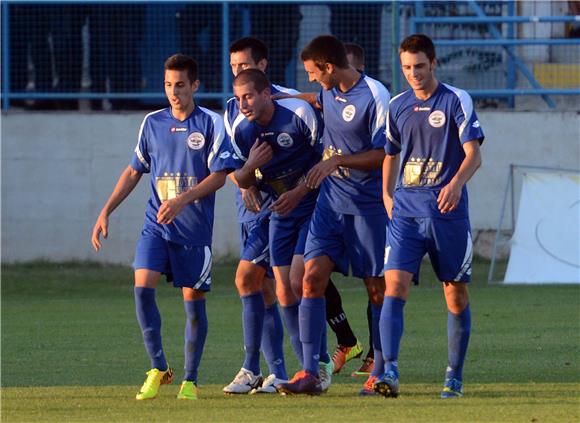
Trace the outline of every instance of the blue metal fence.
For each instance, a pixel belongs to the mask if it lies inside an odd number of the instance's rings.
[[[580,94],[580,86],[567,87],[556,78],[556,86],[543,86],[519,50],[537,44],[544,48],[569,48],[567,63],[572,73],[579,62],[580,38],[524,38],[516,36],[518,25],[562,25],[579,23],[580,16],[515,16],[515,1],[485,1],[431,2],[409,1],[266,1],[210,0],[206,1],[40,0],[3,0],[2,5],[2,106],[4,110],[17,103],[24,107],[75,107],[78,99],[85,99],[97,110],[106,106],[121,110],[164,102],[162,72],[164,59],[177,51],[192,55],[199,61],[202,86],[196,97],[211,107],[220,108],[231,95],[228,45],[240,36],[257,35],[271,47],[268,74],[274,82],[304,90],[319,88],[309,85],[298,59],[299,51],[313,36],[332,32],[344,41],[357,42],[365,49],[367,73],[391,86],[391,92],[397,93],[406,87],[399,69],[397,48],[401,37],[421,30],[433,38],[438,48],[440,79],[466,89],[476,98],[504,98],[511,106],[515,95],[541,95],[551,107],[555,105],[550,95]],[[562,81],[571,81],[569,74]]]

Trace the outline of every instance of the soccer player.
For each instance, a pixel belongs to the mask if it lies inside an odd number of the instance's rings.
[[[274,201],[269,207],[272,211],[269,230],[271,260],[276,280],[278,298],[282,305],[299,303],[301,295],[292,289],[292,285],[300,285],[304,272],[303,252],[307,234],[318,191],[309,189],[305,183],[307,172],[320,161],[322,152],[318,134],[319,122],[314,111],[305,101],[294,99],[271,100],[270,82],[263,73],[255,69],[248,69],[238,74],[234,81],[234,92],[241,111],[249,124],[235,128],[231,141],[232,148],[239,160],[235,176],[240,186],[246,188],[257,184],[256,171],[260,173],[260,185],[272,195]],[[325,374],[325,389],[329,386],[332,369],[331,359],[325,349],[319,352],[317,363]]]
[[[397,397],[399,389],[398,354],[403,331],[403,309],[408,297],[412,280],[418,275],[422,258],[427,252],[437,276],[442,283],[448,310],[448,364],[441,398],[458,397],[463,395],[462,372],[470,334],[471,320],[467,284],[470,280],[472,252],[466,183],[481,164],[480,147],[484,137],[470,97],[466,92],[438,81],[435,76],[436,62],[435,48],[430,38],[421,34],[414,34],[403,40],[399,50],[402,70],[411,88],[393,99],[390,103],[387,126],[386,155],[383,166],[383,197],[386,209],[391,219],[388,234],[385,265],[386,292],[380,319],[380,336],[385,364],[384,373],[374,386],[376,392],[387,397]]]
[[[178,53],[166,59],[164,76],[165,92],[171,106],[148,114],[142,122],[134,155],[129,166],[124,170],[96,222],[92,234],[92,243],[97,252],[101,247],[100,235],[108,236],[109,216],[135,188],[143,173],[150,173],[151,194],[147,205],[142,233],[137,245],[134,263],[134,292],[137,318],[141,328],[145,347],[151,362],[151,368],[136,400],[155,399],[161,384],[171,384],[174,375],[166,360],[161,337],[161,318],[155,299],[156,287],[162,273],[182,292],[186,317],[185,334],[185,375],[178,395],[178,399],[197,400],[197,376],[208,328],[204,295],[211,287],[211,248],[214,213],[215,191],[224,185],[227,171],[217,168],[214,160],[219,153],[225,133],[221,116],[195,104],[193,95],[199,86],[197,62],[187,56]]]
[[[363,279],[373,308],[373,327],[375,358],[381,357],[378,329],[378,322],[383,299],[384,281],[382,274],[387,217],[381,199],[381,176],[380,169],[384,156],[384,129],[389,93],[381,83],[359,72],[348,64],[344,45],[335,37],[327,35],[314,38],[302,51],[301,58],[310,81],[317,81],[323,87],[317,98],[324,115],[324,160],[311,169],[307,176],[307,186],[321,189],[312,219],[305,248],[305,274],[303,280],[303,297],[300,307],[300,334],[303,345],[303,369],[289,383],[277,385],[279,392],[290,394],[319,394],[321,390],[318,374],[317,357],[324,339],[319,335],[323,332],[325,303],[324,293],[329,276],[335,270],[347,275],[350,264],[355,276]],[[372,385],[367,382],[360,394],[373,394]],[[382,363],[377,361],[378,369],[382,368]]]
[[[281,317],[276,301],[275,286],[271,267],[268,240],[269,223],[271,211],[268,207],[272,200],[269,194],[258,190],[256,186],[252,186],[247,189],[239,189],[232,172],[229,178],[235,185],[238,220],[240,227],[240,235],[241,255],[235,278],[235,283],[242,302],[242,321],[245,357],[242,367],[231,383],[224,387],[223,391],[228,394],[267,393],[276,393],[275,385],[279,380],[288,380],[283,351],[283,329]],[[229,47],[231,69],[234,77],[245,69],[258,69],[264,73],[268,63],[268,49],[262,41],[253,37],[246,37],[233,42]],[[248,125],[234,97],[228,101],[224,115],[225,127],[229,139],[236,127]],[[282,307],[287,326],[293,323],[292,315],[297,314],[297,307]],[[263,379],[260,370],[260,350],[262,350],[270,372],[269,376]],[[271,85],[271,92],[296,92],[283,87]]]
[[[351,374],[355,377],[360,376],[368,377],[374,368],[374,353],[372,333],[372,309],[370,299],[367,306],[367,321],[369,333],[369,348],[361,366],[356,371]],[[344,45],[347,56],[348,63],[358,71],[364,74],[365,68],[365,60],[364,49],[358,44],[350,42],[345,42]],[[333,357],[335,372],[342,367],[338,361],[339,356],[335,353]]]
[[[278,310],[275,301],[274,287],[269,266],[268,239],[268,223],[271,211],[268,206],[272,197],[266,192],[260,192],[255,185],[246,190],[238,189],[236,184],[236,201],[241,232],[242,253],[236,276],[236,285],[243,302],[242,318],[244,335],[245,355],[244,364],[232,382],[223,389],[227,393],[275,393],[276,384],[288,379],[284,363],[283,348],[283,331]],[[262,41],[254,37],[244,37],[231,44],[229,49],[231,70],[235,77],[244,69],[257,69],[265,73],[268,65],[268,48]],[[327,320],[336,334],[339,345],[343,345],[352,357],[362,354],[362,348],[353,333],[343,309],[340,296],[334,285],[330,282],[327,292],[330,305],[327,309]],[[295,303],[282,305],[282,311],[293,348],[301,362],[302,348],[299,337],[298,320],[299,297]],[[234,128],[250,124],[240,112],[238,102],[233,98],[228,101],[224,117],[227,134],[231,138]],[[260,344],[269,367],[270,374],[262,383],[259,368],[259,352]],[[270,89],[271,94],[299,94],[296,90],[271,84]],[[263,311],[261,296],[265,302],[265,320]]]

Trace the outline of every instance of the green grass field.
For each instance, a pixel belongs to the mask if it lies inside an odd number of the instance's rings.
[[[465,422],[475,421],[556,422],[580,421],[580,286],[517,286],[485,285],[488,263],[476,262],[471,293],[473,320],[472,339],[465,369],[466,398],[444,402],[438,398],[446,362],[446,313],[441,289],[427,265],[422,268],[422,284],[414,289],[405,310],[406,324],[400,359],[402,394],[398,399],[360,398],[356,395],[364,381],[349,376],[359,363],[349,363],[340,375],[336,376],[328,393],[320,397],[224,396],[220,389],[230,381],[242,364],[241,306],[232,281],[235,266],[229,264],[215,265],[213,274],[214,288],[208,299],[209,333],[200,373],[200,400],[192,403],[175,400],[178,384],[162,387],[160,396],[154,401],[142,403],[134,400],[134,396],[144,379],[148,364],[134,312],[131,268],[70,263],[59,265],[42,263],[2,266],[2,421],[109,422],[217,421],[221,422],[256,421],[386,421]],[[168,286],[158,288],[158,302],[163,318],[163,332],[166,355],[180,377],[182,362],[183,307],[178,291]],[[358,336],[368,343],[365,293],[359,281],[340,277],[337,282],[350,321]],[[296,360],[286,344],[288,373],[298,370]],[[334,339],[329,332],[330,348],[334,348]]]

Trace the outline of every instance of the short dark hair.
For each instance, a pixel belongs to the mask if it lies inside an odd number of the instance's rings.
[[[350,42],[345,42],[344,44],[345,50],[347,54],[351,54],[357,63],[357,67],[361,67],[365,65],[365,60],[364,49],[358,44]]]
[[[180,53],[171,56],[165,61],[164,68],[166,70],[177,70],[182,71],[186,70],[189,79],[191,83],[195,82],[198,78],[198,65],[196,61],[191,57]]]
[[[246,69],[242,71],[234,78],[233,83],[234,86],[239,85],[244,85],[250,82],[253,82],[255,90],[259,93],[263,92],[265,88],[270,88],[270,82],[267,76],[263,72],[258,69]]]
[[[264,59],[268,60],[269,53],[268,48],[264,42],[259,39],[255,37],[244,37],[237,40],[232,43],[229,48],[229,52],[230,54],[243,51],[243,50],[250,49],[250,54],[252,58],[256,64]]]
[[[345,48],[342,42],[337,38],[331,35],[322,35],[311,40],[304,48],[301,53],[301,60],[304,62],[310,60],[314,62],[319,69],[323,69],[325,63],[330,63],[342,69],[349,67]]]
[[[431,63],[436,57],[435,51],[435,47],[431,39],[427,35],[421,34],[412,34],[404,39],[400,44],[399,53],[400,54],[403,52],[418,53],[423,51]]]

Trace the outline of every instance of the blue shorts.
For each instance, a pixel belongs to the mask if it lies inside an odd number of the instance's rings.
[[[211,275],[212,255],[210,246],[191,246],[178,244],[167,240],[156,234],[144,229],[137,244],[133,266],[134,270],[141,269],[146,269],[162,273],[167,276],[167,282],[172,282],[175,287],[186,287],[206,292],[210,290],[211,282]]]
[[[269,235],[268,237],[270,216],[269,214],[257,219],[240,223],[240,248],[241,250],[240,259],[244,260],[263,267],[266,271],[266,277],[273,278],[273,273],[270,264]]]
[[[270,237],[270,241],[271,264],[276,267],[281,266],[290,266],[295,255],[303,255],[311,217],[311,212],[306,212],[299,216],[293,216],[281,217],[276,214],[272,214],[270,221],[270,227],[269,231]]]
[[[372,215],[353,215],[340,213],[317,205],[313,213],[305,248],[305,261],[322,256],[327,256],[335,263],[335,270],[345,275],[349,274],[349,264],[352,269],[352,275],[359,278],[374,277],[379,277],[383,275],[386,231],[388,219],[386,214]]]
[[[408,217],[395,217],[390,221],[385,254],[385,270],[402,270],[418,275],[421,261],[425,254],[429,255],[434,270],[439,280],[443,282],[469,282],[471,278],[472,255],[473,251],[469,219],[414,218]]]

